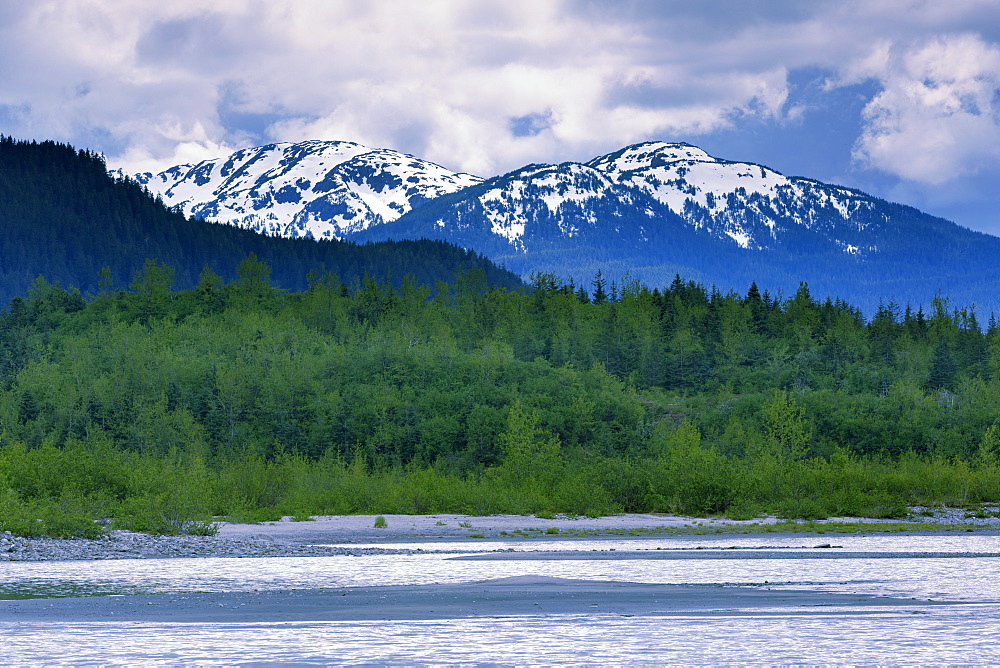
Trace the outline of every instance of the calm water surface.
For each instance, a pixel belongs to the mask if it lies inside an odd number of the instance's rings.
[[[91,562],[8,563],[0,566],[0,597],[269,590],[297,588],[466,582],[515,575],[533,575],[675,584],[696,583],[759,584],[768,581],[768,586],[963,601],[968,605],[885,609],[874,614],[856,615],[848,608],[832,608],[819,617],[786,610],[725,617],[625,617],[602,614],[534,616],[426,621],[245,624],[89,623],[17,623],[0,620],[0,662],[5,664],[212,663],[747,663],[1000,663],[1000,569],[1000,557],[959,556],[1000,551],[1000,538],[989,536],[775,536],[531,542],[421,543],[407,547],[474,550],[608,551],[642,553],[652,550],[703,550],[705,558],[565,560],[557,554],[540,561],[459,561],[449,554],[348,557],[134,560]],[[936,553],[943,556],[916,558],[808,558],[817,544],[830,542],[844,553]],[[726,548],[737,548],[725,556],[779,552],[787,558],[709,558]]]

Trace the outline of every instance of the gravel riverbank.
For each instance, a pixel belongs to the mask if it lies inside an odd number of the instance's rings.
[[[15,536],[9,532],[0,533],[0,562],[215,557],[272,557],[397,554],[476,551],[475,539],[512,540],[549,537],[570,538],[657,535],[735,530],[753,532],[755,526],[763,529],[778,521],[772,517],[743,521],[642,514],[627,514],[595,518],[568,516],[545,517],[508,515],[472,516],[439,514],[418,516],[385,515],[386,527],[375,528],[375,516],[325,516],[304,522],[282,521],[253,524],[221,523],[216,536],[157,536],[125,531],[112,531],[97,540],[32,538]],[[994,507],[975,514],[961,509],[934,509],[914,508],[909,520],[874,520],[858,518],[832,518],[828,521],[871,523],[916,522],[927,525],[967,525],[975,531],[1000,531],[1000,520]],[[435,549],[435,543],[468,541],[469,549]],[[419,548],[392,545],[412,542],[422,544]]]
[[[375,554],[407,554],[421,550],[327,546],[280,542],[265,534],[243,538],[230,538],[218,536],[159,536],[123,531],[114,531],[97,540],[78,539],[22,538],[8,533],[0,534],[0,561],[41,561],[221,557],[241,558],[258,557],[329,556],[337,555],[360,556]]]

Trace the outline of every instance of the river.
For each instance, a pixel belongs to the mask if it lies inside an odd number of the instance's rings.
[[[527,604],[523,614],[449,619],[393,619],[342,621],[196,622],[0,619],[0,660],[5,664],[339,664],[489,663],[493,664],[792,663],[1000,663],[1000,556],[1000,537],[985,535],[793,535],[775,535],[576,540],[392,543],[384,547],[414,549],[414,554],[328,557],[158,559],[8,563],[0,565],[0,598],[160,595],[163,599],[199,592],[252,592],[475,582],[499,577],[534,576],[588,580],[800,590],[916,599],[912,605],[856,609],[851,607],[723,609],[712,615],[675,613],[627,616],[595,610],[588,614],[534,614]],[[464,550],[467,554],[415,552],[419,550]],[[929,601],[954,601],[956,605],[931,605]]]

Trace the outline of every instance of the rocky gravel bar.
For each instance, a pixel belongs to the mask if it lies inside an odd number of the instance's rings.
[[[356,556],[438,553],[490,552],[470,542],[467,550],[435,549],[434,542],[464,542],[472,538],[499,540],[598,538],[677,535],[732,530],[748,533],[779,521],[774,516],[752,520],[704,519],[673,516],[630,514],[592,518],[569,516],[548,517],[501,515],[479,517],[443,514],[418,516],[387,515],[377,519],[389,522],[387,528],[376,528],[376,516],[319,516],[305,522],[284,520],[254,525],[221,522],[215,536],[160,536],[121,530],[110,531],[98,539],[27,538],[0,531],[0,562],[219,557],[239,558],[260,557]],[[970,531],[1000,533],[1000,508],[992,503],[973,512],[964,509],[914,507],[906,520],[876,520],[860,518],[833,518],[816,522],[846,522],[872,525],[890,523],[919,523],[924,531],[936,526],[946,527],[967,526]],[[393,547],[392,543],[411,543],[406,547]],[[423,547],[413,548],[413,542],[423,543]]]
[[[0,533],[0,562],[132,559],[219,557],[239,558],[260,557],[342,556],[356,556],[425,553],[439,550],[371,548],[297,544],[277,541],[265,534],[243,538],[231,538],[216,536],[160,536],[118,530],[98,539],[63,539],[18,537],[8,532]]]

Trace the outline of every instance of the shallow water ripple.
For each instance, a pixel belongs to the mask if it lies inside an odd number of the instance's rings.
[[[588,560],[551,559],[504,561],[465,561],[452,559],[453,555],[427,554],[361,557],[328,557],[157,559],[90,562],[50,562],[5,564],[0,571],[0,598],[153,593],[218,592],[328,588],[359,586],[458,583],[521,575],[546,575],[555,577],[671,584],[744,584],[813,589],[836,592],[976,602],[1000,600],[1000,558],[941,558],[815,559],[805,558],[689,559],[677,560],[600,558],[600,553]]]
[[[0,643],[5,663],[118,664],[263,663],[334,664],[509,663],[519,664],[730,663],[812,664],[819,663],[934,663],[995,664],[1000,661],[1000,624],[994,610],[966,607],[853,616],[848,608],[841,614],[815,616],[789,615],[784,613],[713,617],[628,617],[597,615],[536,616],[432,621],[247,624],[13,624],[0,629]]]

